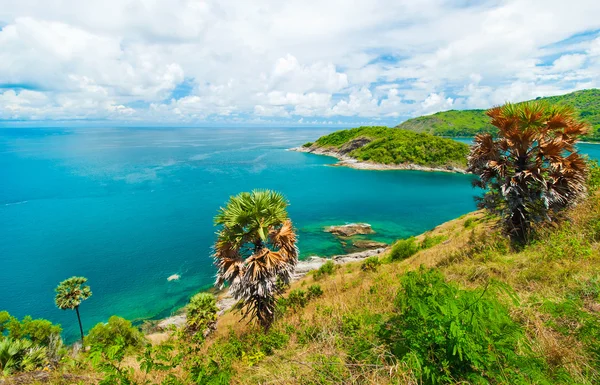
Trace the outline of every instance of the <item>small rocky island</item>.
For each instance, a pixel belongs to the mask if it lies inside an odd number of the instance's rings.
[[[314,142],[310,142],[290,150],[334,157],[340,161],[333,166],[344,166],[357,169],[378,170],[410,170],[466,173],[466,160],[469,150],[468,145],[456,141],[427,134],[414,132],[396,128],[370,126],[338,131],[322,137]]]

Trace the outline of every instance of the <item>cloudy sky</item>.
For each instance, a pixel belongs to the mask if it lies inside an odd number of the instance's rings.
[[[395,124],[411,117],[449,109],[483,108],[506,101],[517,101],[600,86],[600,0],[437,1],[433,0],[37,0],[0,0],[0,122],[112,121],[138,124]]]

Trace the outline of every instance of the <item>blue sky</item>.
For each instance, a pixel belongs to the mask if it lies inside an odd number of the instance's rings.
[[[484,108],[507,101],[518,101],[600,86],[600,1],[445,1],[356,0],[352,2],[333,0],[274,1],[118,0],[89,1],[22,0],[5,3],[0,9],[0,125],[120,124],[145,125],[348,125],[371,124],[394,125],[410,117],[451,109]]]

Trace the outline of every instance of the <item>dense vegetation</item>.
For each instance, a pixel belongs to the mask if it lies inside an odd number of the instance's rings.
[[[430,135],[385,127],[374,127],[370,126],[338,131],[322,137],[310,145],[321,148],[332,148],[359,160],[383,164],[415,164],[423,166],[437,167],[452,166],[465,168],[466,162],[466,157],[468,153],[468,146],[455,141]]]
[[[398,125],[397,128],[409,130],[416,132],[423,132],[441,136],[460,137],[472,137],[479,133],[489,132],[494,134],[496,131],[485,114],[485,110],[452,110],[410,119]],[[591,89],[579,91],[564,95],[541,98],[536,99],[545,101],[551,104],[561,104],[573,107],[578,111],[580,117],[590,123],[592,127],[592,132],[585,138],[588,140],[600,140],[600,89]]]

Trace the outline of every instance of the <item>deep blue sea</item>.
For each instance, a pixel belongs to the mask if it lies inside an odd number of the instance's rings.
[[[80,307],[85,330],[115,314],[133,320],[163,317],[185,304],[190,296],[212,284],[215,272],[210,256],[215,231],[212,220],[218,209],[232,194],[258,188],[268,188],[282,191],[290,201],[289,214],[298,230],[301,256],[320,255],[327,256],[351,251],[330,234],[323,232],[324,226],[360,221],[370,223],[377,233],[371,239],[390,242],[396,239],[420,233],[474,209],[473,196],[479,192],[471,188],[469,175],[408,171],[367,171],[328,166],[336,161],[329,157],[285,151],[334,130],[330,128],[87,128],[70,129],[32,128],[4,129],[0,131],[0,307],[21,318],[26,315],[45,318],[62,324],[68,341],[77,335],[75,312],[57,310],[53,303],[54,289],[58,282],[73,275],[87,276],[94,295]],[[581,150],[600,158],[600,146],[581,144]],[[166,281],[173,274],[181,275],[180,281]]]

